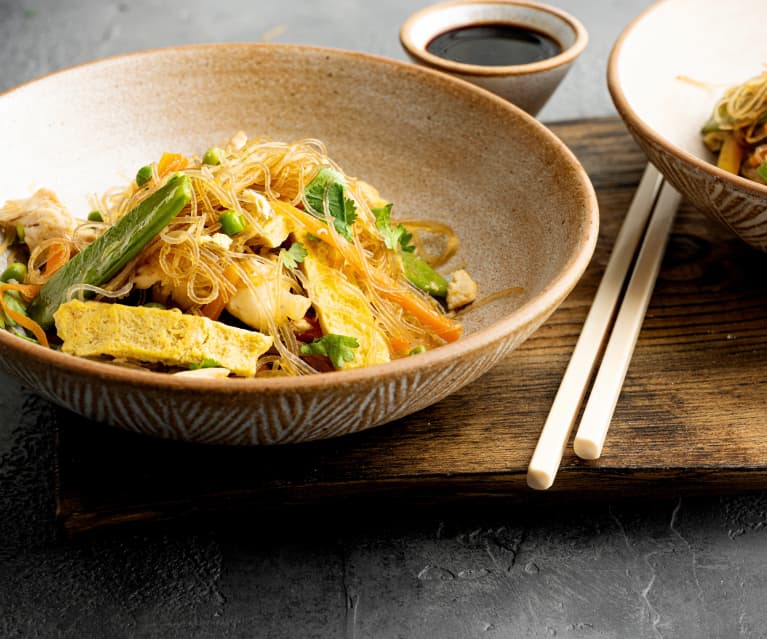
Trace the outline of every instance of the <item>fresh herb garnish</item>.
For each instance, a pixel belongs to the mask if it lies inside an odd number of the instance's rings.
[[[311,343],[305,344],[300,347],[300,353],[306,355],[315,354],[327,356],[336,369],[342,368],[345,362],[349,362],[353,360],[355,356],[353,349],[360,347],[357,339],[353,337],[342,335],[329,333],[320,338],[314,339]]]
[[[289,249],[280,251],[283,263],[287,268],[296,268],[299,262],[303,262],[307,255],[307,251],[303,244],[299,242],[294,242]]]
[[[318,216],[331,216],[336,231],[348,240],[352,242],[351,226],[357,218],[355,202],[345,196],[347,185],[342,175],[331,169],[324,167],[306,187],[305,196],[312,213]]]
[[[411,244],[412,234],[408,232],[404,225],[400,224],[392,228],[391,219],[391,215],[392,203],[387,203],[384,207],[374,208],[371,209],[376,219],[376,226],[383,237],[386,247],[392,250],[400,250],[406,252],[414,252],[415,246]]]

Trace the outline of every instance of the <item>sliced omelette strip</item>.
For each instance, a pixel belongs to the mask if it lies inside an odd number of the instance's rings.
[[[272,346],[273,338],[260,333],[229,326],[202,316],[185,314],[177,310],[87,301],[72,300],[60,306],[54,315],[58,335],[63,340],[62,351],[81,357],[107,356],[188,368],[200,365],[204,362],[215,362],[219,367],[228,369],[238,376],[251,377],[256,374],[258,358]]]
[[[296,238],[302,242],[307,252],[302,265],[307,281],[308,294],[316,311],[323,334],[337,334],[355,338],[360,345],[355,350],[355,358],[343,364],[342,368],[347,369],[363,367],[390,361],[390,355],[387,340],[375,322],[372,310],[363,293],[357,285],[347,279],[335,263],[339,259],[334,249],[319,241],[307,239],[307,233],[299,233]]]

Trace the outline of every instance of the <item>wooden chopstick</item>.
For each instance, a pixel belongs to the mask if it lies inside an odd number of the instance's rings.
[[[681,195],[666,182],[662,188],[646,231],[644,240],[637,259],[636,264],[617,317],[598,373],[595,380],[574,441],[574,450],[579,457],[592,460],[600,457],[608,430],[655,284]]]
[[[594,369],[597,358],[609,326],[627,274],[644,231],[662,181],[661,174],[649,163],[645,170],[617,237],[609,260],[578,340],[538,441],[527,472],[527,483],[531,488],[544,490],[553,484],[567,443]]]

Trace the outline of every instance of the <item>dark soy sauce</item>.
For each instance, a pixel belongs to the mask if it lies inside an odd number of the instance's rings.
[[[461,63],[486,66],[500,66],[526,64],[546,59],[561,53],[561,46],[553,39],[547,35],[529,28],[507,23],[496,23],[462,27],[448,31],[435,37],[427,45],[427,51],[442,58]]]

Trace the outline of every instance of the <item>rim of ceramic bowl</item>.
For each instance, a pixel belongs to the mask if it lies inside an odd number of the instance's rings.
[[[657,0],[631,21],[620,35],[613,46],[608,60],[607,75],[608,88],[616,108],[623,119],[631,126],[638,130],[642,136],[647,138],[670,154],[690,164],[696,168],[712,176],[729,183],[735,187],[752,192],[757,195],[767,195],[767,186],[721,169],[715,164],[705,160],[671,142],[646,123],[631,106],[624,92],[618,72],[618,63],[626,41],[631,33],[641,22],[662,5],[666,4],[669,0]]]
[[[432,70],[380,56],[328,47],[269,43],[212,43],[164,47],[116,55],[64,68],[26,82],[1,93],[0,101],[15,92],[44,81],[49,77],[83,70],[88,67],[143,57],[181,52],[210,51],[245,48],[255,54],[260,50],[280,50],[299,53],[307,51],[342,57],[352,57],[372,63],[398,68],[405,73],[421,75],[432,83],[481,96],[503,110],[510,111],[545,138],[561,157],[570,163],[578,177],[585,199],[583,233],[574,252],[556,277],[534,297],[514,311],[489,325],[456,341],[412,357],[366,367],[302,376],[267,378],[201,378],[123,367],[111,363],[84,359],[22,340],[6,331],[0,331],[0,349],[9,349],[55,369],[153,390],[214,392],[219,393],[272,393],[282,391],[305,391],[322,386],[333,387],[393,378],[411,369],[426,370],[500,342],[517,328],[532,323],[547,309],[553,309],[572,289],[581,277],[592,257],[598,234],[598,206],[595,191],[585,170],[570,149],[542,124],[520,109],[492,93],[467,82]]]
[[[562,10],[548,5],[526,0],[451,0],[449,1],[429,6],[411,15],[403,24],[400,30],[400,42],[407,52],[421,62],[433,68],[453,73],[458,73],[468,76],[494,77],[511,75],[518,76],[539,73],[572,63],[585,49],[588,43],[588,34],[584,26],[578,19]],[[499,5],[523,7],[554,16],[571,29],[574,36],[573,44],[556,55],[539,61],[525,64],[493,66],[477,65],[452,61],[430,53],[423,47],[417,45],[413,37],[413,31],[418,24],[435,14],[454,7],[472,5]],[[470,20],[461,26],[487,23],[487,21],[476,21]],[[435,32],[431,38],[438,36],[441,32]]]

